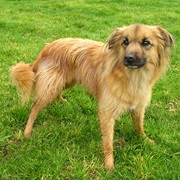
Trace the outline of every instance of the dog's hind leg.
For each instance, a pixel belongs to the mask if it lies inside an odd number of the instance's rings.
[[[66,84],[64,89],[74,88],[73,87],[75,86],[76,82],[74,80],[72,81],[71,82],[71,83]],[[67,102],[67,100],[63,98],[61,92],[59,96],[58,94],[58,98],[60,102],[61,101]]]
[[[36,119],[40,111],[44,108],[49,104],[53,101],[52,100],[57,96],[51,94],[51,95],[43,99],[37,99],[34,103],[31,109],[30,115],[29,116],[28,121],[25,128],[24,132],[24,136],[27,138],[30,138],[31,136],[34,122]]]
[[[58,95],[59,94],[62,92],[64,83],[63,78],[62,76],[54,73],[52,76],[52,74],[48,74],[49,71],[42,72],[42,71],[36,76],[35,91],[35,100],[30,113],[28,121],[25,128],[24,135],[26,138],[31,137],[34,121],[35,121],[40,111],[53,101]]]
[[[34,102],[34,103],[31,110],[28,121],[25,128],[24,133],[25,138],[29,138],[31,137],[33,125],[35,120],[36,120],[37,116],[42,109],[43,109],[44,105],[43,103],[43,105],[39,102],[38,101]]]

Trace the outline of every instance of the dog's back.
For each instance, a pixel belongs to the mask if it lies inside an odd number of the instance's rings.
[[[101,50],[103,46],[103,43],[85,39],[75,38],[63,38],[46,45],[39,55],[37,59],[31,64],[19,63],[11,68],[11,76],[17,88],[21,95],[22,101],[24,102],[28,100],[31,93],[33,86],[35,91],[35,99],[41,99],[46,98],[50,96],[54,98],[60,94],[64,88],[71,86],[76,82],[81,84],[88,89],[90,93],[96,96],[98,89],[96,81],[97,81],[97,72],[100,72],[102,62]]]

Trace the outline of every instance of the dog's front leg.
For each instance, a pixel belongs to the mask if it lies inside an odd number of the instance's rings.
[[[144,132],[144,127],[143,123],[144,119],[144,114],[145,110],[146,109],[142,108],[137,109],[139,108],[136,109],[131,112],[131,113],[135,129],[137,134],[139,135],[146,136]]]
[[[111,117],[109,115],[106,111],[102,111],[100,112],[99,113],[100,125],[102,136],[103,149],[104,155],[105,168],[110,169],[114,169],[114,165],[113,148],[113,142],[114,128],[115,120]]]
[[[154,141],[148,138],[145,133],[144,130],[144,119],[145,107],[141,107],[140,109],[138,106],[138,108],[132,111],[131,113],[135,129],[137,134],[146,138],[150,143],[154,143]]]

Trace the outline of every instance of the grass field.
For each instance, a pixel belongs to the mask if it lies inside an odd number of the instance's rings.
[[[161,0],[157,1],[139,0],[69,0],[71,1],[61,0],[40,1],[34,0],[0,0],[0,72],[1,76],[0,99],[1,104],[0,111],[0,179],[6,180],[13,179],[97,179],[154,179],[175,180],[180,179],[180,51],[180,0],[175,0],[167,1]],[[97,102],[84,90],[79,85],[71,90],[67,90],[63,95],[69,102],[61,102],[55,101],[40,113],[34,127],[34,133],[30,140],[23,139],[23,132],[29,113],[32,101],[23,107],[21,106],[20,101],[15,88],[12,84],[9,78],[9,70],[10,66],[18,62],[23,61],[27,63],[34,61],[38,54],[45,44],[62,37],[79,37],[93,39],[99,41],[105,41],[114,28],[134,23],[141,23],[153,25],[161,25],[169,31],[175,38],[176,46],[172,51],[171,66],[165,76],[157,84],[154,89],[151,105],[147,108],[145,120],[145,128],[147,135],[156,141],[156,145],[151,145],[138,138],[135,134],[130,116],[127,114],[116,122],[114,143],[115,165],[115,171],[108,171],[104,169],[101,139],[97,117]],[[119,138],[125,138],[125,143],[123,145],[119,143]]]

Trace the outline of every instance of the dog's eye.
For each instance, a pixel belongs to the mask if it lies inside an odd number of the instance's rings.
[[[141,42],[142,46],[147,46],[151,45],[150,41],[146,39],[143,39],[142,44]]]
[[[129,45],[129,41],[128,38],[124,38],[123,43],[122,42],[123,47],[127,47]]]

